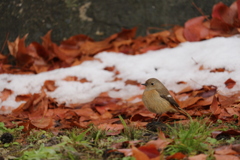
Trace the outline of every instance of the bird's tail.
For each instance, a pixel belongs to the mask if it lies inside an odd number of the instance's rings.
[[[192,121],[192,117],[183,109],[179,107],[179,112],[187,117]]]

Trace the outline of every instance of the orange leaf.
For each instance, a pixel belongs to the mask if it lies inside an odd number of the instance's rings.
[[[55,90],[57,87],[55,85],[55,81],[51,80],[46,80],[44,83],[44,87],[49,91],[51,92]]]
[[[178,104],[182,107],[180,108],[185,108],[192,105],[196,103],[203,98],[201,97],[190,97],[188,98],[184,101],[180,101],[180,104]]]
[[[174,33],[176,37],[176,38],[180,43],[185,42],[186,42],[186,40],[183,34],[183,32],[184,28],[182,27],[174,27]]]
[[[186,157],[186,155],[182,154],[184,153],[178,152],[173,155],[167,157],[166,160],[172,160],[172,159],[176,160],[180,160]]]
[[[214,95],[212,103],[210,107],[210,109],[213,115],[217,115],[221,113],[221,110],[218,98],[218,95]]]
[[[0,92],[0,97],[1,101],[4,101],[14,92],[9,89],[4,88],[4,90]]]
[[[109,40],[107,39],[102,41],[97,42],[87,41],[82,46],[80,49],[81,53],[84,55],[94,55],[99,52],[106,50],[112,47],[112,46],[113,45],[109,44]]]
[[[229,89],[233,88],[236,83],[235,81],[230,78],[226,81],[224,82],[226,83],[224,83],[228,89]]]
[[[133,157],[137,160],[150,160],[150,158],[144,153],[135,147],[133,145],[132,149],[132,153]]]
[[[31,98],[32,94],[27,94],[23,95],[17,95],[15,100],[18,102],[21,101],[27,101]]]

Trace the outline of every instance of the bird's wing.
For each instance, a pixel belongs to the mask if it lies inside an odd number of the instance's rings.
[[[165,99],[179,112],[188,117],[190,117],[190,115],[185,111],[181,108],[180,107],[170,94],[166,95],[160,95],[161,98]]]
[[[160,97],[167,100],[170,104],[178,109],[180,108],[178,104],[177,103],[170,94],[168,95],[160,95]]]

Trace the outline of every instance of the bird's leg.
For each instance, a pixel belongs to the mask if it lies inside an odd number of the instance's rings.
[[[161,118],[161,114],[156,114],[155,119],[154,117],[153,121],[159,122],[160,118]]]

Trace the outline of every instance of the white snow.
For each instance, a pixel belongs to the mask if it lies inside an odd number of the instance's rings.
[[[9,112],[13,109],[18,107],[22,102],[16,102],[15,99],[17,95],[32,93],[39,93],[46,79],[47,80],[55,80],[57,88],[54,92],[46,92],[48,96],[56,98],[59,103],[75,104],[88,102],[92,100],[102,92],[108,92],[111,97],[117,97],[125,99],[129,98],[133,96],[142,94],[143,90],[139,86],[133,85],[125,85],[125,80],[133,80],[143,84],[149,78],[156,78],[163,82],[169,90],[177,92],[188,86],[196,89],[202,87],[202,85],[214,85],[218,87],[218,91],[224,94],[229,94],[240,90],[240,35],[227,38],[220,37],[198,42],[186,42],[181,44],[175,48],[170,48],[154,51],[150,51],[144,54],[135,56],[122,54],[123,53],[103,52],[98,54],[94,57],[101,60],[87,61],[80,65],[69,68],[63,68],[34,75],[24,75],[0,74],[0,95],[4,88],[13,90],[13,94],[4,101],[0,103],[0,111],[3,106],[10,109],[0,112],[0,114]],[[89,82],[81,83],[77,81],[66,81],[63,79],[69,76],[74,76],[80,79],[86,78]],[[236,81],[236,85],[231,89],[226,88],[224,82],[230,78]],[[112,72],[103,69],[110,66],[115,66],[115,70],[121,72],[117,75]],[[229,71],[212,73],[209,71],[216,68],[224,68]],[[176,84],[180,81],[184,81],[188,84]],[[115,78],[119,78],[122,80],[114,81]],[[198,70],[202,66],[205,70]]]

